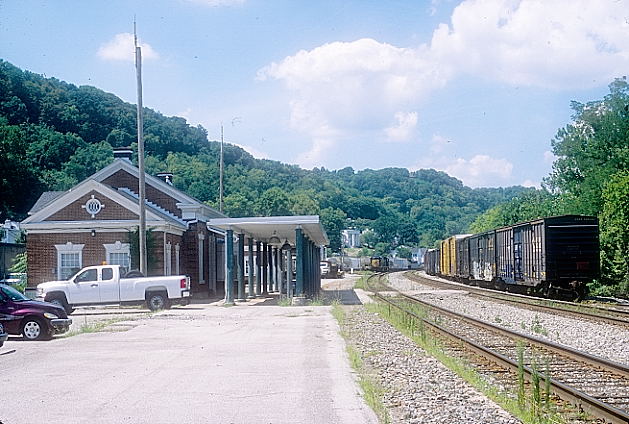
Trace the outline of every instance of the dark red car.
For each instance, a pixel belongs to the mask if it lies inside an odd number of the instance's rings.
[[[0,284],[0,315],[5,315],[5,319],[2,320],[2,324],[6,333],[16,335],[21,335],[27,340],[41,340],[50,339],[55,334],[59,334],[68,331],[72,320],[68,318],[65,310],[61,307],[50,303],[32,300],[28,298],[15,289],[5,284]]]

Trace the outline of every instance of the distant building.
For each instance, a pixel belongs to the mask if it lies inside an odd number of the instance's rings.
[[[347,229],[342,231],[343,246],[347,248],[356,248],[361,247],[360,234],[361,234],[360,230],[354,229]]]
[[[416,248],[412,248],[411,250],[412,258],[411,256],[411,261],[416,263],[421,266],[422,264],[423,266],[424,255],[427,249],[427,248],[418,247]]]
[[[17,243],[20,238],[21,233],[20,226],[18,222],[11,221],[7,219],[4,223],[0,228],[0,243],[6,243],[13,244]]]
[[[21,236],[21,231],[19,223],[14,221],[6,220],[5,223],[0,226],[0,279],[6,278],[9,273],[12,266],[17,255],[24,252],[25,248],[24,244],[17,243]]]

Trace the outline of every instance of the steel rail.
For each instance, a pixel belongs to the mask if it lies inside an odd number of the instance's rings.
[[[585,362],[593,366],[619,374],[626,378],[629,378],[629,368],[623,364],[593,355],[580,351],[570,347],[539,338],[503,328],[467,315],[451,311],[440,306],[434,305],[406,294],[398,292],[399,295],[411,301],[459,319],[462,319],[480,327],[490,330],[518,340],[525,340],[530,343],[540,346],[552,351],[569,357],[573,359]]]
[[[547,304],[533,303],[534,302],[551,302],[550,300],[541,298],[531,297],[489,289],[480,288],[460,283],[439,281],[407,272],[409,279],[422,283],[417,280],[427,280],[429,284],[440,284],[458,287],[462,290],[468,291],[478,296],[514,303],[521,304],[542,310],[558,311],[567,315],[579,317],[585,317],[612,324],[629,326],[629,320],[593,312],[582,311],[578,311]],[[594,305],[583,305],[570,302],[552,300],[552,302],[562,304],[576,308],[594,309],[616,314],[629,316],[629,311],[605,308]]]
[[[561,398],[579,406],[587,412],[593,415],[604,419],[614,424],[629,423],[629,413],[607,404],[591,396],[550,377],[549,380],[553,393]],[[519,365],[513,360],[497,352],[491,350],[463,336],[458,335],[435,323],[433,323],[402,307],[384,296],[378,292],[374,291],[376,298],[394,307],[420,321],[436,332],[449,339],[465,344],[468,348],[481,356],[490,359],[498,364],[515,372],[519,370]],[[534,372],[531,368],[524,366],[523,367],[527,381],[532,381]],[[367,282],[374,276],[382,277],[385,274],[374,274],[368,278]],[[409,297],[416,301],[417,299]],[[432,307],[435,305],[428,305]]]

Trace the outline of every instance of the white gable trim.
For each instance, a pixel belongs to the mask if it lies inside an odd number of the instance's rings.
[[[22,227],[30,234],[44,234],[67,233],[89,233],[93,230],[99,233],[109,233],[126,232],[136,229],[138,225],[138,220],[128,220],[116,221],[112,220],[104,221],[48,221],[26,224]],[[148,229],[167,233],[182,236],[186,230],[186,227],[180,226],[174,226],[163,221],[147,221],[146,224]]]
[[[93,191],[100,193],[104,196],[139,216],[139,205],[111,188],[95,180],[86,180],[74,188],[68,191],[39,211],[22,221],[22,225],[40,222],[51,216],[77,200]],[[146,212],[147,220],[162,221],[160,217],[148,210]]]
[[[213,209],[196,199],[187,195],[181,191],[166,183],[160,179],[149,174],[145,174],[145,183],[165,193],[184,205],[197,205],[202,208],[208,217],[213,214],[217,214],[221,216],[225,215]],[[133,176],[139,179],[139,169],[127,160],[117,159],[111,164],[89,177],[100,182],[111,176],[120,170],[124,170]]]

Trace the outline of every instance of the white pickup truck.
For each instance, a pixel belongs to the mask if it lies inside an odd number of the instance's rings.
[[[49,302],[61,305],[69,315],[78,306],[112,304],[139,304],[146,303],[149,309],[153,311],[170,307],[172,302],[188,305],[190,297],[190,281],[188,276],[140,277],[120,278],[120,265],[87,266],[81,270],[67,281],[51,281],[37,285],[37,297]]]

